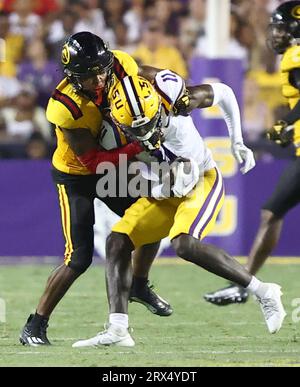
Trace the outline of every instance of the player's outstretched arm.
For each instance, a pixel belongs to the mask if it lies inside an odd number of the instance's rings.
[[[173,111],[174,115],[187,115],[197,108],[206,108],[212,106],[214,98],[213,90],[211,86],[206,84],[201,85],[193,86],[187,86],[185,90],[181,96],[177,99],[173,106]]]
[[[273,127],[268,130],[266,134],[268,139],[269,139],[284,147],[288,145],[293,141],[294,129],[294,123],[300,119],[300,101],[298,101],[292,109],[283,117],[274,124]],[[289,80],[294,87],[300,90],[300,68],[294,68],[289,73]]]
[[[226,123],[231,141],[231,145],[232,153],[235,158],[239,164],[242,164],[240,171],[244,174],[251,170],[255,165],[255,161],[254,156],[252,151],[244,145],[241,127],[241,120],[239,107],[234,93],[232,89],[228,86],[222,83],[215,83],[211,84],[214,94],[214,98],[213,105],[218,105],[222,111],[224,119]]]
[[[176,113],[176,109],[181,102],[179,98],[174,105],[175,109],[175,113],[180,114],[185,111],[187,114],[196,108],[206,108],[211,106],[218,105],[222,111],[224,119],[226,123],[231,141],[232,152],[238,163],[243,165],[240,170],[243,174],[246,173],[256,165],[252,151],[244,145],[241,126],[240,110],[236,98],[232,89],[228,85],[221,83],[215,83],[211,84],[189,87],[187,87],[187,95],[188,99],[185,103],[186,107],[182,104]]]
[[[298,101],[292,109],[283,117],[279,120],[268,130],[266,134],[268,139],[275,142],[283,147],[287,146],[293,141],[294,131],[294,123],[300,119],[300,101]],[[289,80],[292,85],[293,86],[300,91],[300,68],[293,68],[289,73]]]
[[[85,129],[62,129],[62,130],[67,141],[71,148],[74,152],[81,163],[89,170],[95,174],[98,166],[102,162],[110,162],[114,164],[114,165],[118,165],[119,161],[119,154],[126,154],[129,160],[137,154],[144,150],[139,143],[135,142],[131,143],[119,148],[107,151],[105,150],[101,150],[96,140],[92,135],[89,130]]]

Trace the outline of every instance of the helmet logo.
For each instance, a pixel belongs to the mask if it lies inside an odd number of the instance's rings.
[[[63,47],[62,51],[61,60],[64,65],[67,65],[70,61],[70,53],[69,48],[67,44],[66,43]]]
[[[291,12],[291,14],[294,18],[299,19],[300,19],[300,7],[299,5],[295,7],[294,7]]]
[[[100,72],[100,67],[98,66],[94,66],[96,67],[92,67],[90,70],[93,72]]]

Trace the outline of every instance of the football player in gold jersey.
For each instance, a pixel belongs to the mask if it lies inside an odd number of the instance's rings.
[[[50,344],[46,334],[49,317],[58,303],[72,284],[91,264],[94,247],[94,208],[93,203],[96,196],[96,185],[99,177],[96,173],[97,166],[102,160],[118,164],[120,154],[126,154],[129,160],[142,151],[142,147],[136,142],[127,143],[125,137],[120,134],[120,148],[107,151],[100,149],[98,140],[104,111],[108,108],[107,95],[113,84],[127,75],[141,75],[149,79],[154,78],[157,70],[149,66],[139,67],[130,55],[120,51],[110,51],[100,37],[88,32],[81,32],[71,36],[65,43],[62,50],[62,62],[66,76],[56,88],[49,101],[46,113],[49,121],[54,124],[57,138],[57,147],[53,156],[53,179],[58,191],[65,245],[65,261],[50,276],[34,315],[30,315],[20,335],[20,343],[34,346]],[[135,252],[134,267],[134,276],[131,293],[131,300],[142,303],[155,314],[168,317],[172,312],[172,308],[167,302],[154,293],[148,284],[148,273],[160,243],[143,246]],[[100,198],[110,209],[120,216],[137,199],[132,197],[122,198]]]
[[[289,1],[279,6],[272,14],[269,29],[269,36],[268,41],[273,50],[281,56],[280,68],[283,96],[287,98],[291,110],[288,114],[275,124],[267,134],[269,139],[284,146],[293,142],[296,156],[282,175],[272,195],[262,208],[261,213],[261,222],[247,262],[247,267],[251,274],[255,275],[262,266],[277,244],[281,233],[284,216],[300,202],[300,1]],[[217,305],[246,302],[248,298],[248,292],[236,285],[231,285],[226,288],[204,295],[207,301]]]

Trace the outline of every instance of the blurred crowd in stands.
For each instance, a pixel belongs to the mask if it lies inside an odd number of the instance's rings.
[[[90,31],[98,35],[108,42],[111,49],[120,49],[129,53],[140,63],[173,70],[188,80],[189,59],[194,56],[206,56],[205,20],[206,0],[0,0],[0,158],[49,158],[55,145],[53,131],[45,116],[45,108],[52,91],[63,77],[60,61],[60,53],[63,42],[70,35],[79,31]],[[244,89],[244,97],[245,105],[243,115],[244,128],[249,142],[258,142],[266,128],[270,127],[286,107],[281,96],[278,70],[278,60],[266,46],[266,31],[271,11],[283,1],[277,0],[231,0],[231,36],[228,57],[241,59],[244,64],[246,79]]]

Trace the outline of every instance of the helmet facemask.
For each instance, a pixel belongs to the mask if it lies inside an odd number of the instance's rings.
[[[287,25],[284,23],[270,23],[268,27],[267,36],[268,36],[267,40],[267,44],[269,48],[275,52],[277,54],[283,54],[286,50],[286,49],[294,44],[296,44],[298,39],[295,39],[289,31]]]
[[[272,13],[270,22],[268,30],[268,37],[267,42],[268,46],[278,54],[282,54],[290,47],[299,44],[300,32],[300,1],[287,1],[278,6]]]
[[[161,129],[162,127],[162,109],[160,103],[159,109],[155,115],[151,120],[147,117],[136,117],[130,126],[125,125],[118,122],[112,116],[112,118],[125,134],[145,145],[144,146],[150,151],[158,149],[160,147],[163,134]]]
[[[67,77],[72,84],[75,90],[80,92],[93,99],[98,96],[96,95],[97,94],[85,89],[82,84],[83,82],[92,77],[106,73],[105,87],[104,87],[103,91],[107,93],[112,84],[113,78],[113,56],[111,62],[106,67],[98,66],[97,65],[92,68],[87,69],[86,73],[76,73],[66,69],[64,71]]]
[[[64,68],[64,72],[76,91],[79,91],[88,97],[93,99],[98,93],[93,90],[93,83],[85,85],[83,83],[90,78],[105,74],[105,83],[99,87],[105,92],[107,92],[112,83],[114,59],[114,55],[108,48],[107,44],[98,36],[88,32],[84,31],[72,35],[68,38],[63,46],[61,60]]]

